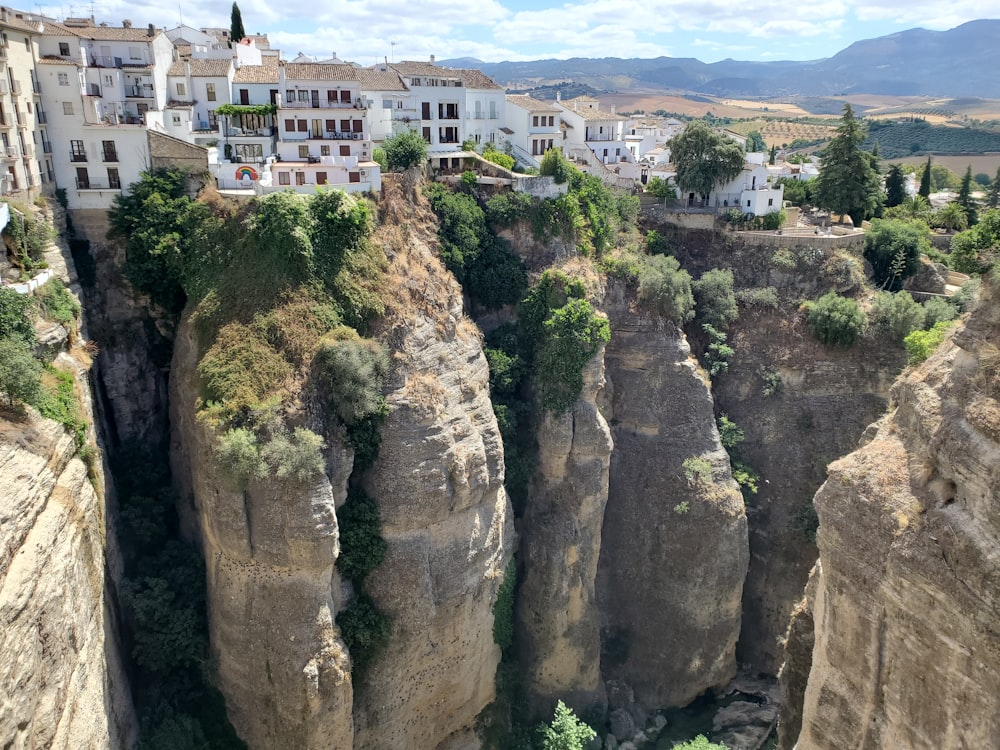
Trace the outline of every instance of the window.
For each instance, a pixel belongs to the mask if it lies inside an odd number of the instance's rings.
[[[216,101],[216,89],[214,83],[206,83],[206,95],[208,101]]]
[[[208,116],[209,128],[213,130],[217,128],[218,124],[218,120],[216,110],[210,109],[208,112]]]
[[[176,92],[178,96],[186,96],[186,84],[182,82],[178,82],[176,85]]]
[[[69,80],[68,73],[62,72],[57,73],[58,84],[61,86],[69,86]]]
[[[339,156],[350,156],[350,146],[344,145],[339,146]]]
[[[768,201],[768,207],[773,206],[773,198],[769,198]]]
[[[114,140],[104,140],[102,143],[103,160],[106,162],[117,162],[118,160],[115,143]]]
[[[340,122],[340,130],[345,133],[351,131],[351,121],[348,119],[342,119]]]
[[[286,132],[295,132],[295,120],[290,118],[284,120],[285,128]]]
[[[290,174],[286,171],[278,172],[279,185],[290,185]]]
[[[383,99],[382,102],[382,108],[387,109],[391,109],[393,108],[391,99]]]
[[[539,119],[541,119],[537,116],[533,116],[533,120],[532,125],[534,127],[538,127],[539,125]]]
[[[496,101],[490,101],[489,105],[489,119],[497,119],[497,114]]]
[[[316,185],[324,185],[328,183],[328,177],[326,172],[316,172]]]
[[[107,74],[103,76],[104,87],[110,87],[114,85],[114,81],[112,76]]]
[[[308,121],[303,119],[303,120],[296,120],[297,128],[297,132],[308,132]]]
[[[305,179],[306,176],[305,173],[300,171],[301,172],[296,172],[296,185],[300,186],[306,184]]]
[[[131,60],[142,60],[142,52],[141,48],[137,47],[129,47],[129,56]]]
[[[330,145],[320,145],[320,152],[321,156],[330,156]]]
[[[325,128],[327,132],[336,132],[337,128],[336,120],[330,119],[325,120]]]
[[[24,40],[26,51],[31,52],[31,48],[30,39],[27,37],[25,37]]]
[[[65,115],[74,115],[73,106],[73,102],[69,101],[62,102],[64,116]]]
[[[172,117],[172,124],[175,126],[180,126],[181,124],[181,118],[179,114],[173,112]]]
[[[300,145],[298,148],[298,152],[299,158],[306,159],[310,156],[310,151],[308,145]]]
[[[422,137],[427,143],[431,143],[431,127],[422,127]]]
[[[360,183],[360,172],[349,172],[349,183]]]
[[[294,103],[296,98],[294,89],[286,89],[286,103],[290,104]]]
[[[70,56],[70,48],[68,43],[59,42],[59,55],[64,56]]]
[[[340,90],[340,99],[341,103],[349,104],[351,101],[351,92],[348,90]]]
[[[245,162],[251,162],[255,161],[259,162],[263,160],[263,148],[261,144],[234,144],[234,153]]]
[[[71,161],[86,161],[86,155],[84,143],[82,140],[70,140],[71,150]]]
[[[749,208],[751,204],[750,200],[747,200],[747,204],[746,204],[748,208]]]
[[[298,90],[298,101],[304,102],[308,102],[310,99],[308,90]]]
[[[107,170],[108,176],[109,187],[113,189],[121,189],[120,178],[118,168],[109,167]]]
[[[76,180],[78,189],[89,189],[90,187],[88,171],[86,167],[81,168],[77,167],[76,170]]]

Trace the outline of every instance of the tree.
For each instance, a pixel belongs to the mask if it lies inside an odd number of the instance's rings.
[[[870,155],[861,150],[860,145],[864,137],[860,126],[849,104],[845,104],[841,123],[835,136],[825,150],[822,162],[822,169],[815,182],[814,192],[817,205],[838,214],[849,214],[856,225],[873,214],[879,204],[880,188],[878,177],[872,166]]]
[[[692,290],[697,306],[697,316],[702,323],[707,323],[717,329],[724,330],[738,318],[739,313],[734,291],[734,279],[732,271],[728,269],[712,269],[707,271],[696,281],[692,283]]]
[[[867,326],[866,316],[856,301],[842,297],[831,291],[816,301],[807,304],[807,323],[814,336],[826,346],[848,348],[854,345],[862,336]]]
[[[0,288],[0,339],[13,338],[21,340],[30,346],[35,345],[36,337],[34,327],[29,317],[29,313],[31,306],[31,298],[27,295],[23,295],[10,288]]]
[[[671,205],[675,204],[677,200],[677,195],[676,188],[668,181],[660,177],[654,176],[648,182],[646,186],[646,191],[653,196],[664,200],[666,204]]]
[[[556,707],[553,720],[550,725],[544,728],[542,743],[543,750],[582,750],[597,735],[594,730],[576,717],[573,711],[560,700]]]
[[[242,19],[240,10],[236,2],[232,3],[231,15],[230,38],[230,47],[234,44],[238,44],[246,35]]]
[[[996,208],[1000,207],[1000,167],[998,167],[997,173],[990,185],[987,191],[987,204],[989,208]]]
[[[864,257],[872,264],[874,283],[881,288],[895,291],[901,288],[904,279],[914,274],[919,269],[921,253],[926,253],[930,250],[929,233],[927,226],[920,221],[890,220],[873,220],[871,229],[865,234]]]
[[[900,165],[892,165],[888,171],[885,183],[886,195],[885,203],[886,207],[892,207],[900,205],[906,199],[905,180]]]
[[[545,176],[553,176],[557,184],[565,183],[570,177],[574,169],[572,165],[563,155],[561,149],[551,148],[545,152],[540,165],[539,174]]]
[[[748,133],[745,146],[746,152],[763,152],[767,150],[765,142],[761,134],[758,130],[753,130]]]
[[[769,152],[769,158],[768,162],[771,166],[775,164],[776,159],[777,145],[772,145]]]
[[[726,750],[726,746],[720,744],[712,743],[703,735],[697,735],[694,739],[679,745],[675,745],[673,750]]]
[[[715,132],[703,121],[695,120],[690,123],[681,134],[673,138],[669,144],[673,161],[677,171],[676,181],[683,191],[696,192],[706,201],[715,187],[736,177],[743,168],[745,156],[743,148],[728,138]]]
[[[28,344],[19,337],[0,338],[0,390],[7,398],[8,403],[11,407],[17,402],[34,402],[41,392],[42,365],[33,356]]]
[[[383,144],[387,164],[390,171],[404,171],[413,167],[422,165],[426,161],[427,155],[427,143],[415,129],[408,129],[386,139]]]
[[[952,267],[957,271],[964,273],[983,273],[994,264],[1000,244],[1000,209],[989,209],[983,213],[978,224],[970,229],[959,233],[952,238],[950,259]]]
[[[943,228],[948,231],[963,231],[968,228],[969,221],[966,209],[957,202],[952,202],[943,207],[936,212],[933,217],[935,225]]]
[[[929,198],[931,190],[931,180],[932,166],[931,157],[928,157],[927,162],[923,171],[918,192],[918,195],[924,198]]]
[[[973,178],[971,165],[969,165],[965,174],[962,179],[956,203],[965,209],[969,226],[976,225],[978,219],[976,213],[976,203],[971,194],[972,190]]]

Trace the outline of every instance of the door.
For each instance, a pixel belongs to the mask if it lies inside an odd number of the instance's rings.
[[[306,184],[305,177],[305,173],[300,171],[301,172],[296,172],[296,185],[300,186]]]
[[[431,106],[429,102],[421,102],[421,119],[426,120],[431,120]]]
[[[270,103],[276,105],[277,103],[278,90],[274,89],[269,91]],[[250,102],[245,102],[248,103]]]
[[[240,89],[240,105],[249,105],[249,93],[248,89]]]
[[[319,108],[320,104],[319,99],[319,90],[310,90],[310,102],[312,108]]]
[[[322,138],[323,134],[323,119],[311,119],[311,138]]]
[[[328,181],[326,172],[316,172],[316,185],[325,185]]]
[[[339,156],[350,156],[350,146],[345,145],[341,145],[339,148]]]

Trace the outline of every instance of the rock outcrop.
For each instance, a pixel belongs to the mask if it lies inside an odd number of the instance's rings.
[[[813,602],[815,643],[805,696],[798,749],[1000,747],[1000,514],[1000,307],[995,292],[984,288],[984,301],[960,331],[923,365],[907,373],[892,388],[891,413],[868,444],[830,466],[830,476],[815,498],[820,521],[818,542],[821,566]]]
[[[598,596],[603,624],[602,674],[606,680],[626,682],[633,688],[636,701],[648,708],[685,705],[706,689],[726,684],[736,673],[735,646],[740,630],[740,600],[748,563],[747,524],[742,497],[731,475],[728,456],[719,442],[708,379],[692,357],[683,333],[629,310],[628,300],[619,285],[612,285],[606,303],[613,333],[606,352],[608,415],[614,441],[598,574]]]
[[[354,710],[356,750],[388,750],[394,748],[478,748],[473,730],[476,716],[495,696],[494,676],[501,652],[494,642],[492,605],[513,549],[512,512],[503,484],[503,447],[489,396],[489,373],[478,330],[463,314],[461,289],[431,252],[432,237],[416,228],[387,246],[394,303],[378,335],[391,347],[393,365],[386,398],[392,409],[381,430],[381,454],[364,482],[379,508],[388,548],[386,558],[365,583],[369,593],[394,624],[387,649],[372,663],[362,684],[357,685]],[[411,192],[413,225],[428,217],[425,201]],[[389,194],[390,211],[401,197]]]
[[[524,573],[518,599],[518,633],[525,683],[538,716],[549,716],[558,698],[580,711],[606,703],[600,671],[600,616],[596,593],[596,577],[608,488],[612,441],[610,429],[597,404],[605,384],[603,346],[585,368],[583,389],[575,404],[562,415],[544,414],[537,431],[538,463],[522,525],[520,556]]]

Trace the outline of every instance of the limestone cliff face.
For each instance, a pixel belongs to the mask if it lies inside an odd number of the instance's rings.
[[[492,605],[512,551],[513,537],[510,504],[503,487],[503,448],[489,396],[488,369],[477,328],[463,315],[461,289],[430,251],[431,236],[419,230],[403,230],[409,233],[387,245],[394,303],[380,334],[393,351],[393,369],[386,397],[392,411],[383,426],[380,455],[365,484],[379,506],[388,548],[386,559],[365,582],[369,593],[394,622],[389,643],[356,690],[354,712],[356,750],[460,748],[479,747],[473,732],[475,718],[494,697],[494,677],[500,654],[494,643]],[[423,199],[411,192],[417,220],[428,215]]]
[[[596,577],[607,498],[612,441],[611,430],[596,404],[604,387],[604,348],[593,357],[584,372],[584,387],[574,406],[561,416],[544,415],[537,430],[538,464],[521,527],[520,557],[523,569],[517,616],[525,682],[533,698],[532,703],[540,715],[549,715],[557,698],[580,710],[606,703],[600,671],[600,614],[597,601]]]
[[[604,628],[602,670],[605,680],[624,681],[633,687],[636,700],[647,707],[684,705],[707,688],[725,683],[735,674],[735,647],[740,628],[740,599],[748,563],[747,522],[740,492],[731,477],[728,458],[719,441],[709,386],[681,333],[631,311],[620,286],[613,285],[605,302],[613,333],[605,355],[608,385],[608,415],[614,441],[598,574],[598,596]],[[686,459],[698,459],[708,473],[689,477],[683,466]]]
[[[994,292],[969,319],[967,326],[925,363],[902,377],[892,389],[891,413],[868,444],[831,466],[830,477],[818,494],[820,569],[814,602],[815,644],[804,702],[799,748],[1000,747],[1000,559],[1000,400],[1000,308]]]
[[[335,504],[343,501],[353,462],[351,453],[335,446],[327,452],[327,474],[305,484],[272,480],[252,482],[244,492],[237,489],[213,460],[212,431],[195,417],[197,392],[197,352],[191,327],[185,319],[177,332],[171,379],[172,460],[175,479],[184,497],[193,498],[207,573],[209,629],[212,652],[217,661],[218,679],[232,724],[250,748],[288,747],[335,750],[349,746],[353,734],[350,662],[334,621],[341,604],[341,583],[334,566],[339,549]]]

